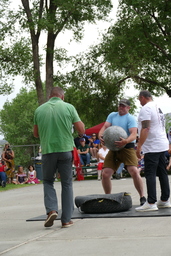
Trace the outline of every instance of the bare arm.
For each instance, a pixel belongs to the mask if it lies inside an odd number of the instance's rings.
[[[34,125],[33,132],[34,137],[38,138],[39,136],[38,130],[38,126],[36,125]]]
[[[35,170],[34,171],[34,180],[36,178],[37,174]]]
[[[9,154],[12,158],[13,160],[14,156],[14,152],[13,149],[10,153],[9,151]]]
[[[77,122],[75,122],[74,125],[74,129],[80,134],[84,134],[85,132],[85,126],[83,122],[81,121]]]
[[[3,150],[2,156],[2,160],[6,161],[7,159],[5,157],[5,152]]]
[[[107,122],[106,121],[99,132],[98,136],[100,141],[103,143],[104,143],[104,141],[102,137],[103,137],[103,134],[106,129],[111,126],[111,123]]]
[[[146,120],[142,121],[142,127],[140,133],[139,141],[138,142],[137,149],[136,153],[138,158],[142,157],[141,156],[141,148],[148,136],[149,131],[150,127],[150,120]]]
[[[105,157],[101,154],[98,153],[99,158],[103,160],[105,160]]]
[[[80,149],[77,150],[78,154],[85,154],[89,153],[89,148],[86,149],[88,150],[81,152]]]

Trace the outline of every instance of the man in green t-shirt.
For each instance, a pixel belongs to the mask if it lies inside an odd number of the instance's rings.
[[[62,227],[70,227],[73,223],[71,219],[74,207],[73,200],[72,175],[72,162],[73,160],[72,153],[74,146],[74,140],[72,135],[72,131],[73,125],[77,133],[84,134],[85,130],[84,124],[80,119],[76,110],[74,106],[68,103],[64,102],[64,92],[62,88],[58,87],[53,87],[50,94],[49,101],[43,104],[36,109],[34,117],[34,136],[40,139],[42,154],[43,185],[44,187],[44,202],[46,210],[47,216],[44,226],[49,227],[53,225],[53,223],[57,216],[58,210],[58,202],[55,189],[53,185],[54,183],[54,177],[57,170],[60,175],[62,187],[62,213],[61,217]]]
[[[80,146],[78,146],[78,153],[80,158],[81,166],[87,165],[85,166],[90,166],[90,156],[89,149],[89,145],[85,144],[86,140],[85,142],[85,138],[82,138],[78,141],[80,142]]]

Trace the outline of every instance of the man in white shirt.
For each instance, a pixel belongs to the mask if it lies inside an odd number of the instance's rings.
[[[146,181],[148,197],[146,202],[141,206],[136,208],[136,211],[154,211],[159,209],[157,208],[166,208],[171,207],[170,200],[169,201],[170,194],[170,190],[168,177],[166,167],[165,157],[165,153],[168,149],[169,145],[165,130],[165,119],[163,114],[160,108],[153,102],[151,93],[145,90],[140,92],[139,96],[139,100],[143,108],[140,111],[138,119],[138,125],[139,139],[136,154],[139,159],[141,155],[141,151],[143,151],[144,157],[145,168],[144,170]],[[161,190],[161,196],[159,201],[157,203],[156,188],[156,174],[159,178]]]

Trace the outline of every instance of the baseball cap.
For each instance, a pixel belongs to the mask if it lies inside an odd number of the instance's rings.
[[[131,104],[129,100],[127,99],[121,99],[119,103],[120,104],[127,106],[130,106]]]
[[[78,141],[82,142],[85,141],[85,138],[82,138]]]

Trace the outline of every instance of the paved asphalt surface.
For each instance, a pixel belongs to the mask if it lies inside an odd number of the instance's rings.
[[[28,186],[23,188],[20,184],[18,189],[0,192],[1,201],[0,206],[0,255],[13,256],[38,256],[36,255],[46,256],[54,255],[61,256],[73,256],[77,255],[86,256],[111,256],[155,256],[171,256],[171,216],[163,217],[151,217],[107,218],[74,219],[74,225],[69,228],[61,228],[61,224],[60,220],[55,220],[53,228],[43,228],[44,221],[27,221],[25,220],[45,214],[43,199],[43,188],[42,184]],[[100,181],[94,180],[86,180],[82,181],[73,181],[74,192],[74,196],[94,194],[103,194],[103,190]],[[131,177],[126,179],[112,180],[113,188],[112,193],[127,192],[131,192],[133,205],[139,205],[139,197],[135,189]],[[59,182],[55,182],[55,186],[59,200],[59,210],[61,207],[60,192],[61,186]],[[158,199],[160,196],[160,188],[157,180]],[[143,178],[144,185],[146,192],[145,179]],[[169,178],[171,182],[171,176]]]

